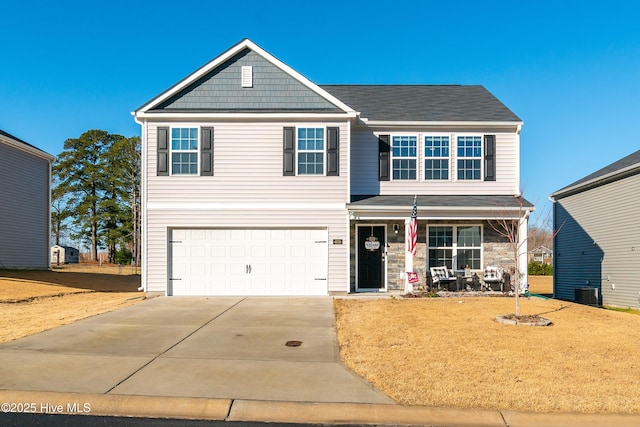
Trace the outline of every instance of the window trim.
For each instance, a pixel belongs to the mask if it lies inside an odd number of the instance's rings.
[[[430,261],[429,253],[431,249],[448,249],[452,251],[452,269],[455,271],[463,271],[456,268],[458,260],[458,249],[480,249],[480,265],[478,269],[471,268],[472,271],[477,272],[482,271],[484,263],[484,227],[482,223],[458,223],[441,223],[427,224],[426,231],[426,239],[427,245],[426,260],[427,268],[439,266],[441,265],[431,265]],[[452,227],[452,243],[451,247],[443,246],[430,246],[429,237],[429,231],[431,227]],[[467,246],[458,246],[458,227],[480,227],[480,243],[479,247]]]
[[[201,128],[199,125],[191,124],[182,124],[178,126],[169,126],[168,145],[169,159],[168,157],[169,165],[169,175],[179,177],[191,177],[200,176],[201,168],[200,162],[201,152]],[[175,150],[173,148],[173,139],[172,135],[174,129],[196,129],[197,145],[197,150],[181,150],[183,149]],[[173,153],[187,153],[196,154],[196,173],[192,174],[190,173],[186,174],[182,173],[174,173]]]
[[[295,126],[294,135],[294,147],[295,157],[294,161],[295,165],[295,176],[312,177],[327,176],[327,125],[309,124],[300,124]],[[322,156],[323,170],[321,174],[300,174],[299,169],[299,154],[304,153],[320,153],[320,150],[300,150],[298,146],[298,129],[322,129],[323,133],[323,145]]]
[[[455,181],[463,182],[467,183],[474,182],[484,182],[484,133],[455,133]],[[476,137],[480,138],[480,154],[478,157],[474,157],[458,156],[459,142],[460,137]],[[459,170],[458,164],[460,160],[476,160],[480,163],[479,171],[479,175],[478,179],[468,179],[459,177]]]
[[[419,166],[420,158],[420,133],[390,133],[390,139],[389,143],[390,149],[389,157],[390,165],[390,181],[409,182],[420,182],[420,164]],[[394,146],[393,144],[396,137],[416,137],[416,155],[412,157],[398,157],[394,156],[393,152]],[[416,164],[415,169],[415,173],[416,177],[413,179],[406,179],[394,178],[394,165],[393,167],[394,160],[415,160]]]

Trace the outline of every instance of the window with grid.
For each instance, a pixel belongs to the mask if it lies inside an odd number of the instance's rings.
[[[425,172],[424,170],[425,180],[449,180],[449,136],[424,136],[425,162]]]
[[[393,180],[415,180],[417,176],[417,136],[393,136],[391,150],[392,156]]]
[[[457,232],[456,247],[457,261],[456,265],[458,270],[463,270],[467,265],[472,269],[481,269],[481,230],[480,226],[457,226]]]
[[[171,128],[171,173],[174,175],[198,175],[198,128]]]
[[[458,136],[457,155],[457,161],[458,171],[457,175],[459,180],[481,180],[482,146],[482,140],[481,136]]]
[[[477,270],[481,269],[482,236],[480,225],[461,225],[459,226],[432,226],[428,227],[428,267],[445,266],[450,269],[460,270],[464,270],[467,265],[472,269]]]
[[[325,142],[324,144],[324,128],[297,128],[297,135],[298,169],[298,175],[324,175]]]

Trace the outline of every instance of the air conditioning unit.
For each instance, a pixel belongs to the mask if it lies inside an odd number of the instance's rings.
[[[575,288],[575,302],[581,304],[593,306],[598,306],[599,295],[598,294],[598,288],[591,287],[589,288]]]

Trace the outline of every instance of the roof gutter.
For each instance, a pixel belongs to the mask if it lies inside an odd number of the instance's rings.
[[[44,159],[52,163],[56,157],[42,150],[23,142],[14,140],[13,138],[10,138],[0,134],[0,139],[8,145],[19,150],[29,153]]]
[[[521,130],[523,123],[522,121],[515,122],[511,121],[402,121],[380,120],[372,120],[365,118],[361,118],[361,121],[365,124],[371,126],[440,126],[444,127],[461,126],[466,126],[470,127],[475,126],[485,126],[489,125],[511,127],[516,126],[518,133]]]
[[[640,163],[637,163],[607,174],[602,175],[589,180],[557,191],[549,195],[549,200],[554,202],[556,198],[573,194],[601,185],[619,178],[622,178],[631,174],[636,171],[640,172]]]
[[[340,120],[356,118],[357,112],[329,113],[260,113],[262,112],[248,113],[244,112],[232,113],[200,112],[170,112],[164,111],[154,112],[136,111],[131,113],[137,119],[336,119]]]

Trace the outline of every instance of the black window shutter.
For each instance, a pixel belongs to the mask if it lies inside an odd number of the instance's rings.
[[[390,181],[390,135],[379,135],[378,139],[379,143],[379,181]]]
[[[214,142],[214,128],[201,128],[201,149],[200,176],[213,176],[213,164]]]
[[[157,130],[157,176],[169,176],[169,151],[168,142],[169,128],[165,127],[158,127]]]
[[[295,127],[285,127],[283,131],[283,176],[295,176]]]
[[[339,176],[339,127],[327,127],[327,176]]]
[[[496,181],[496,160],[495,156],[496,146],[495,135],[484,135],[484,181]]]

